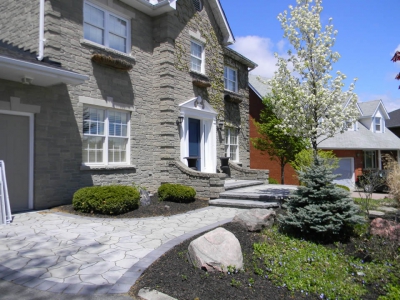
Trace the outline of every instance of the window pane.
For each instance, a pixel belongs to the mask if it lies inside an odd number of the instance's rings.
[[[201,72],[201,60],[197,59],[198,58],[191,57],[191,70],[193,70],[197,72]]]
[[[104,139],[105,138],[101,137],[83,136],[83,161],[85,163],[99,163],[103,162],[103,145]]]
[[[236,81],[236,71],[231,69],[229,69],[229,71],[228,75],[229,75],[228,79],[232,81]]]
[[[110,32],[123,37],[126,37],[127,33],[127,22],[112,15],[110,15],[110,17],[109,22],[110,20],[109,28]]]
[[[104,20],[105,20],[103,11],[97,8],[86,3],[85,5],[84,14],[84,19],[85,23],[89,23],[97,27],[104,28]]]
[[[235,146],[231,145],[230,148],[230,159],[233,161],[237,160],[237,146]]]
[[[86,134],[100,135],[104,135],[104,111],[99,109],[89,108],[85,107],[83,111],[83,133]]]
[[[127,139],[117,138],[109,138],[108,147],[108,155],[109,161],[110,163],[115,162],[126,162],[126,151]]]
[[[93,42],[104,45],[104,34],[103,36],[104,31],[103,30],[85,23],[84,26],[84,38]]]
[[[120,112],[110,111],[108,115],[109,119],[109,135],[112,136],[121,136],[126,137],[127,135],[127,123],[128,115],[129,114]]]
[[[123,38],[118,36],[111,33],[109,35],[109,47],[116,50],[123,52],[126,52],[126,38]]]
[[[191,54],[196,57],[201,58],[202,54],[202,47],[199,45],[193,42],[191,42]]]

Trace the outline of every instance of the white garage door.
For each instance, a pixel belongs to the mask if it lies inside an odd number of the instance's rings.
[[[340,158],[339,163],[339,167],[332,173],[336,174],[340,174],[340,176],[335,179],[334,182],[341,185],[348,186],[352,191],[354,188],[354,162],[353,158]]]

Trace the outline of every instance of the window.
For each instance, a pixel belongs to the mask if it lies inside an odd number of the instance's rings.
[[[376,162],[375,155],[375,151],[365,151],[364,154],[364,159],[365,165],[364,163],[364,168],[368,169],[372,169],[376,168]]]
[[[224,87],[225,89],[233,92],[237,92],[237,71],[229,67],[225,66],[224,69]]]
[[[191,41],[191,70],[200,73],[204,73],[204,49],[203,45],[197,42],[193,41]]]
[[[375,128],[375,132],[381,132],[381,119],[380,117],[376,117],[374,118]]]
[[[129,130],[129,113],[92,107],[84,107],[83,116],[83,164],[99,164],[103,165],[114,164],[127,164],[129,156],[129,141],[128,136]]]
[[[230,158],[231,161],[239,161],[239,157],[238,136],[239,131],[235,128],[226,127],[225,130],[225,155]]]
[[[114,14],[89,2],[85,2],[84,7],[84,38],[95,43],[126,53],[129,52],[129,29],[130,25],[129,21]]]

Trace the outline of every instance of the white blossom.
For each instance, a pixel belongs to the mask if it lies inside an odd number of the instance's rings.
[[[277,16],[284,31],[284,36],[289,40],[295,51],[288,51],[288,58],[282,58],[275,54],[278,59],[277,65],[278,69],[270,83],[276,115],[283,120],[281,127],[285,132],[309,139],[315,151],[319,142],[345,130],[344,122],[354,122],[359,115],[356,107],[357,95],[353,92],[355,79],[346,92],[342,90],[346,76],[338,70],[333,78],[333,64],[339,60],[340,56],[338,52],[332,51],[337,31],[333,29],[330,18],[328,24],[323,28],[321,24],[320,15],[322,11],[322,0],[297,0],[297,7],[290,7],[290,17],[287,10]],[[315,1],[315,5],[311,5]]]

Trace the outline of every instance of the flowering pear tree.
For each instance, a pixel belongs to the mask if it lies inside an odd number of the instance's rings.
[[[288,51],[288,58],[279,57],[275,54],[278,60],[277,64],[278,68],[270,82],[272,93],[272,99],[276,116],[282,120],[281,127],[288,134],[304,138],[309,140],[313,148],[314,157],[316,157],[318,144],[324,140],[346,130],[346,122],[354,122],[358,118],[357,95],[353,92],[356,79],[350,85],[347,91],[342,90],[346,76],[338,70],[333,77],[333,64],[338,61],[340,57],[339,53],[332,50],[337,32],[331,23],[331,17],[326,27],[322,26],[320,16],[323,9],[321,0],[297,0],[297,7],[290,6],[290,17],[286,10],[277,16],[284,31],[284,36],[288,39],[295,51]]]

